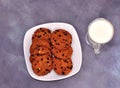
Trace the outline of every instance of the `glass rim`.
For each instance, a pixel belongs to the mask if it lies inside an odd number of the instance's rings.
[[[108,20],[104,18],[97,18],[95,19],[89,23],[88,28],[87,34],[89,35],[89,32],[91,24],[96,21],[100,20],[104,20],[110,24],[112,28],[112,34],[111,38],[107,41],[103,43],[99,42],[97,42],[92,39],[91,39],[90,35],[89,38],[94,42],[100,44],[105,44],[111,41],[114,35],[114,27],[112,23]]]

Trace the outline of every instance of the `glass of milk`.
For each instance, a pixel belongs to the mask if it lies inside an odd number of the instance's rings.
[[[87,44],[91,46],[94,50],[95,54],[99,54],[100,53],[101,45],[103,45],[107,43],[113,38],[114,32],[114,28],[112,24],[110,23],[112,22],[110,22],[104,18],[98,18],[94,20],[89,24],[88,29],[88,31],[86,36],[86,40]]]

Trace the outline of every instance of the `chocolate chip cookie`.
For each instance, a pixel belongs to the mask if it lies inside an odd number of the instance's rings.
[[[56,31],[52,32],[51,37],[51,42],[54,47],[60,50],[62,50],[66,49],[71,45],[72,41],[72,37],[70,33],[62,29],[57,29],[59,30],[54,30]]]
[[[49,41],[50,41],[51,31],[49,29],[45,28],[40,28],[38,29],[34,32],[34,33],[32,37],[32,41],[35,41],[41,39],[45,39]]]
[[[32,68],[35,74],[39,76],[48,75],[46,74],[50,73],[53,67],[52,62],[52,57],[51,59],[50,55],[46,55],[48,54],[45,55],[37,56],[33,62],[32,63]]]
[[[53,64],[54,71],[58,74],[61,75],[66,75],[70,73],[73,67],[73,65],[71,59],[64,60],[55,58],[53,60],[54,63]]]

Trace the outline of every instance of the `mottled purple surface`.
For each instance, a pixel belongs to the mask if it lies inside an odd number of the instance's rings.
[[[120,0],[0,0],[0,88],[120,88]],[[31,78],[27,71],[24,58],[23,51],[23,39],[26,31],[30,28],[39,24],[49,22],[57,22],[66,22],[72,24],[76,29],[78,33],[81,42],[83,55],[83,61],[81,69],[79,73],[74,76],[67,79],[58,81],[50,82],[42,82]],[[112,41],[106,45],[104,47],[101,54],[96,56],[93,52],[92,48],[91,48],[86,44],[85,39],[85,35],[87,31],[87,27],[89,23],[89,22],[98,17],[102,17],[106,18],[112,22],[115,28],[115,35]],[[75,58],[78,59],[80,58]]]

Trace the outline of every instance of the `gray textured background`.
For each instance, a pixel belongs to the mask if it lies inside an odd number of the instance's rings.
[[[120,88],[120,0],[0,0],[0,88],[65,88],[116,88]],[[32,79],[28,73],[26,67],[23,52],[23,39],[26,31],[33,26],[48,22],[66,22],[72,24],[76,29],[78,33],[81,42],[83,54],[83,61],[81,69],[79,73],[74,76],[67,79],[58,81],[50,82],[43,82]],[[85,35],[87,31],[87,27],[89,23],[89,22],[98,17],[102,17],[106,18],[112,22],[115,28],[115,35],[112,41],[106,45],[104,47],[101,54],[96,56],[93,52],[92,48],[91,48],[86,44],[85,39]]]

